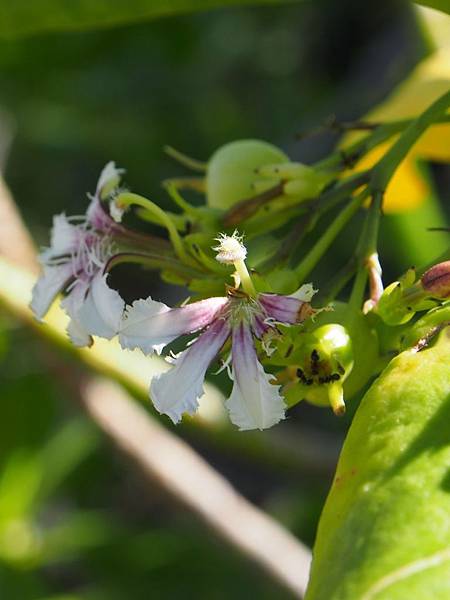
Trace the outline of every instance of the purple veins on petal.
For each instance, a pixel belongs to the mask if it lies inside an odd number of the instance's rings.
[[[198,339],[178,356],[174,365],[170,370],[153,378],[150,389],[150,396],[156,409],[161,413],[169,416],[175,424],[181,420],[183,413],[194,414],[198,407],[198,400],[203,394],[203,384],[207,368],[211,362],[217,355],[230,334],[230,326],[227,320],[219,317],[200,335]]]
[[[159,354],[165,346],[182,335],[197,331],[205,327],[213,321],[228,303],[228,299],[224,297],[214,297],[189,304],[183,307],[171,309],[164,304],[156,301],[150,297],[145,300],[138,300],[126,311],[120,330],[119,340],[123,348],[133,349],[140,348],[146,355],[155,351]]]
[[[305,302],[294,297],[281,295],[264,293],[259,295],[258,299],[266,312],[268,317],[272,318],[274,321],[289,324],[295,324],[301,320],[301,310],[305,303]]]
[[[262,366],[258,360],[250,327],[247,323],[241,322],[233,328],[232,341],[233,387],[231,395],[226,402],[231,421],[241,430],[260,429],[268,428],[285,418],[285,404],[279,393],[280,386],[270,384],[271,375],[265,373]]]

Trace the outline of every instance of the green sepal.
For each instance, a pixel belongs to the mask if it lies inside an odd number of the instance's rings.
[[[407,323],[413,318],[416,312],[430,309],[436,306],[436,302],[430,298],[419,282],[414,285],[415,275],[415,269],[409,269],[402,278],[386,287],[374,310],[383,320],[388,325],[395,326]]]
[[[415,322],[413,326],[407,330],[403,336],[401,343],[402,349],[410,348],[418,344],[421,340],[432,339],[434,334],[444,325],[450,323],[450,301],[447,301],[442,305],[431,310],[425,315]]]

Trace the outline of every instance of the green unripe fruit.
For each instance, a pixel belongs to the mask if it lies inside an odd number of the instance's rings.
[[[299,327],[291,327],[284,330],[281,339],[277,340],[276,350],[268,360],[269,364],[285,369],[277,372],[277,381],[282,387],[287,406],[292,406],[304,399],[319,406],[331,405],[337,414],[342,414],[344,407],[344,398],[351,399],[380,369],[379,345],[377,334],[373,328],[370,319],[360,311],[352,311],[346,303],[335,302],[332,310],[323,310]]]
[[[448,326],[439,336],[437,343],[421,351],[409,350],[394,358],[364,397],[352,423],[341,453],[334,481],[320,520],[306,600],[442,600],[450,598],[450,564],[449,487],[450,439],[448,433],[450,386],[450,340]]]
[[[353,353],[351,339],[343,326],[335,323],[321,326],[315,329],[311,334],[306,336],[296,355],[299,360],[295,374],[298,379],[298,384],[287,389],[286,394],[289,405],[295,399],[299,400],[303,398],[314,404],[321,406],[331,405],[336,414],[343,414],[345,410],[343,394],[343,383],[350,373],[353,367]]]
[[[230,208],[238,202],[255,195],[256,191],[253,185],[258,178],[254,170],[263,166],[278,163],[285,163],[290,160],[285,153],[275,146],[264,141],[248,139],[231,142],[219,148],[213,155],[208,163],[206,178],[206,186],[207,202],[209,206],[225,210]],[[272,179],[268,178],[259,182],[258,192],[271,188],[279,182],[279,178]]]
[[[379,346],[376,333],[371,327],[368,318],[360,312],[350,311],[347,304],[340,302],[334,302],[332,311],[323,311],[314,319],[314,323],[310,324],[309,328],[329,323],[338,323],[344,326],[350,337],[352,342],[354,362],[354,366],[349,376],[345,381],[344,386],[344,391],[346,398],[350,398],[358,392],[370,379],[376,371],[379,359]]]

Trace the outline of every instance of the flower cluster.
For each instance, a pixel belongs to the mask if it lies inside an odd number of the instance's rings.
[[[119,184],[122,170],[116,168],[114,163],[110,162],[104,168],[99,178],[95,194],[90,197],[90,203],[85,215],[68,217],[63,213],[54,217],[51,235],[51,245],[40,254],[39,259],[43,267],[43,273],[35,285],[32,294],[31,308],[37,318],[41,320],[48,311],[53,301],[60,292],[66,292],[61,305],[70,318],[68,333],[71,340],[77,346],[92,345],[92,334],[111,339],[118,331],[124,307],[124,303],[118,293],[107,286],[104,271],[105,266],[114,253],[114,234],[119,228],[108,212],[109,199],[113,198]]]
[[[173,360],[173,369],[155,377],[151,384],[150,395],[157,410],[168,415],[176,424],[182,417],[183,413],[194,414],[198,406],[198,400],[203,393],[203,383],[208,366],[220,352],[227,340],[231,340],[231,355],[225,364],[231,363],[230,375],[233,381],[232,393],[226,402],[231,421],[242,430],[268,428],[284,418],[286,407],[280,392],[280,388],[264,370],[258,358],[254,340],[260,340],[263,351],[270,353],[270,347],[263,341],[276,332],[277,323],[288,325],[300,322],[312,313],[309,302],[314,291],[311,286],[304,286],[299,295],[287,296],[255,292],[253,288],[241,290],[236,288],[229,288],[226,296],[209,298],[178,308],[171,308],[150,298],[136,301],[127,309],[123,319],[119,337],[122,348],[139,348],[147,354],[154,352],[160,353],[165,346],[182,335],[197,332],[202,332],[190,345]],[[246,250],[238,235],[219,237],[217,260],[234,264],[241,279],[248,276],[244,261]]]
[[[242,430],[269,428],[285,417],[286,406],[274,377],[265,372],[258,356],[257,348],[269,356],[272,350],[270,340],[279,335],[277,324],[290,325],[301,322],[313,313],[309,302],[314,291],[310,285],[304,286],[292,296],[256,292],[245,263],[246,249],[237,233],[217,237],[216,258],[220,263],[235,265],[234,287],[226,287],[226,296],[203,299],[177,308],[171,308],[151,298],[137,300],[128,308],[118,293],[108,287],[105,267],[116,251],[115,241],[123,229],[117,222],[121,216],[114,214],[121,172],[110,162],[102,173],[86,214],[81,217],[67,217],[63,214],[55,216],[51,237],[51,246],[39,255],[44,271],[34,288],[31,307],[37,317],[41,320],[60,291],[66,293],[61,303],[70,318],[68,333],[73,343],[79,346],[92,344],[92,334],[109,339],[118,334],[123,349],[141,349],[145,354],[158,353],[180,336],[197,332],[198,336],[180,355],[167,359],[173,362],[172,369],[155,377],[151,383],[150,395],[157,410],[169,416],[175,423],[181,420],[183,413],[194,414],[203,391],[203,382],[210,363],[223,351],[229,354],[224,364],[233,382],[232,391],[226,402],[231,421]]]

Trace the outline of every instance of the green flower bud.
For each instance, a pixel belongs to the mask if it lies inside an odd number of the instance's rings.
[[[395,326],[404,324],[411,320],[417,311],[427,310],[436,306],[436,302],[431,299],[437,295],[431,292],[445,291],[445,285],[450,285],[445,283],[445,274],[439,283],[438,271],[432,271],[440,265],[435,266],[426,273],[431,273],[425,279],[425,284],[423,278],[414,284],[415,274],[414,269],[409,269],[404,276],[397,281],[387,286],[380,298],[374,310],[387,325]],[[426,285],[430,289],[426,289]]]

